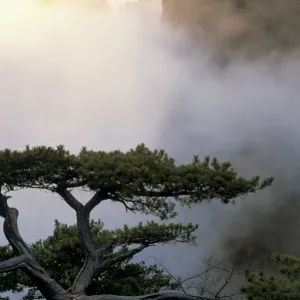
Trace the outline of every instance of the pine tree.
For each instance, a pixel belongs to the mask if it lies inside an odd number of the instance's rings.
[[[104,258],[106,265],[111,265],[111,267],[96,277],[86,293],[93,295],[110,294],[114,293],[118,295],[131,296],[143,295],[158,292],[162,290],[173,290],[178,288],[178,283],[174,281],[172,276],[164,272],[164,270],[155,264],[148,266],[143,262],[133,263],[131,260],[129,245],[133,244],[143,244],[147,239],[151,239],[153,244],[158,243],[164,244],[180,242],[195,245],[195,236],[192,234],[197,227],[190,224],[186,226],[176,224],[160,225],[154,222],[149,222],[144,225],[140,223],[137,227],[129,228],[125,225],[123,229],[113,230],[105,230],[103,222],[91,220],[90,226],[93,236],[93,240],[97,249],[106,244],[112,237],[119,240],[106,254]],[[28,246],[38,263],[46,269],[51,277],[67,290],[71,287],[84,262],[84,254],[81,250],[80,241],[76,225],[69,226],[56,220],[54,226],[54,233],[45,239],[40,240]],[[0,274],[0,293],[12,291],[16,293],[24,292],[24,289],[29,289],[28,294],[22,299],[39,299],[40,295],[33,283],[27,275],[20,271],[16,273],[8,273]],[[13,258],[14,254],[10,245],[0,247],[0,261]],[[128,252],[128,257],[114,264],[112,262],[116,257],[125,256]]]
[[[101,294],[89,296],[88,291],[92,288],[95,278],[154,244],[175,241],[179,238],[188,240],[195,229],[194,225],[160,225],[153,222],[130,229],[126,226],[112,235],[100,246],[95,243],[92,229],[90,225],[90,212],[104,201],[110,200],[123,206],[128,211],[159,217],[162,221],[171,219],[176,216],[176,204],[194,206],[205,200],[218,199],[225,204],[233,202],[235,198],[260,190],[271,184],[273,178],[268,178],[262,182],[258,176],[247,179],[238,176],[229,162],[220,163],[215,159],[206,158],[201,162],[196,155],[190,164],[179,165],[162,150],[152,151],[143,144],[124,153],[119,150],[108,152],[83,149],[76,155],[69,152],[62,145],[56,148],[41,146],[32,148],[28,146],[22,151],[6,149],[0,152],[0,215],[4,220],[4,233],[14,253],[14,257],[9,257],[0,264],[0,273],[6,273],[20,270],[25,273],[45,299],[54,300],[84,299],[89,300],[121,300],[126,298],[121,296],[114,296]],[[59,197],[75,211],[80,244],[84,255],[84,262],[72,285],[66,290],[39,262],[39,257],[34,257],[34,250],[27,245],[20,235],[18,228],[18,210],[8,205],[12,192],[22,189],[37,189],[51,192]],[[192,297],[171,293],[158,293],[147,296],[126,297],[127,300],[137,300],[141,299],[164,300],[171,299],[176,300],[193,299]],[[84,205],[73,195],[76,188],[93,194],[89,201]],[[124,246],[116,254],[110,250],[121,244]]]
[[[276,261],[279,266],[279,274],[272,275],[264,274],[264,272],[246,272],[246,277],[248,284],[243,287],[242,291],[246,296],[248,300],[296,300],[300,299],[300,259],[293,255],[279,254],[274,254],[272,258]]]

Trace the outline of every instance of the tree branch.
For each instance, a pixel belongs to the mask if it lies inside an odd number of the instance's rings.
[[[77,224],[81,245],[83,249],[85,256],[85,261],[83,266],[81,270],[77,276],[74,282],[72,289],[72,294],[78,295],[85,294],[85,290],[89,287],[93,279],[100,262],[100,257],[97,253],[96,249],[93,243],[90,227],[90,213],[84,205],[77,212]]]
[[[201,277],[214,269],[211,267],[206,268],[203,272],[200,273],[186,278],[182,280],[174,275],[160,262],[155,258],[157,257],[152,257],[155,261],[155,263],[161,267],[163,271],[164,271],[170,276],[171,276],[174,281],[178,284],[181,291],[186,295],[188,295],[187,289],[184,287],[184,283],[188,281],[196,279]]]
[[[29,249],[27,244],[26,243],[22,238],[19,232],[17,222],[18,214],[18,210],[14,208],[10,208],[5,219],[3,227],[5,236],[14,250],[14,252],[18,254],[19,255],[25,255],[26,259],[30,259],[33,257],[32,256]]]
[[[24,256],[20,256],[1,262],[0,263],[0,273],[4,273],[17,270],[18,269],[20,269],[25,266],[26,262],[26,257]]]
[[[211,298],[201,297],[191,296],[177,293],[169,292],[163,292],[159,293],[147,295],[137,296],[133,296],[125,297],[127,296],[106,295],[101,295],[87,296],[82,298],[82,300],[212,300]]]
[[[103,273],[116,264],[125,260],[129,258],[131,258],[138,253],[142,251],[146,248],[150,246],[151,245],[145,244],[142,245],[136,248],[132,249],[125,254],[121,255],[118,256],[110,260],[108,263],[100,265],[99,266],[97,269],[97,276],[99,276]]]
[[[100,191],[97,191],[91,199],[87,202],[85,206],[88,212],[90,212],[101,202],[109,198],[107,194]]]
[[[85,290],[89,287],[93,279],[100,262],[100,256],[97,252],[94,246],[91,233],[90,226],[90,213],[93,208],[102,201],[102,194],[98,192],[91,198],[85,206],[77,200],[72,194],[71,192],[66,189],[64,185],[59,185],[55,190],[64,200],[66,203],[76,211],[77,224],[78,232],[82,248],[84,252],[85,257],[85,261],[83,266],[77,276],[73,284],[72,293],[76,295],[80,295],[85,294]]]
[[[178,278],[171,273],[163,264],[156,259],[156,257],[153,257],[157,265],[159,265],[162,269],[164,271],[177,283],[181,291],[186,295],[187,295],[186,289],[185,289],[183,285],[183,281],[179,280],[179,278]]]
[[[225,280],[225,281],[221,287],[220,288],[215,295],[214,299],[215,298],[218,299],[220,294],[221,294],[221,293],[229,283],[234,274],[236,263],[235,261],[230,271],[229,275]]]
[[[85,256],[85,261],[83,266],[81,270],[77,276],[74,282],[72,289],[72,294],[78,295],[85,294],[85,290],[91,285],[93,280],[97,273],[98,269],[101,264],[101,259],[103,255],[108,249],[112,247],[116,240],[114,240],[98,249],[96,249],[94,245],[90,228],[90,212],[102,201],[107,200],[107,194],[99,191],[94,194],[94,195],[86,204],[85,206],[76,207],[77,217],[77,223],[79,235],[81,243]],[[74,206],[76,202],[72,200]],[[76,201],[76,199],[72,196]]]
[[[102,256],[103,255],[111,248],[117,243],[117,239],[113,238],[111,241],[106,244],[102,246],[96,250],[97,254],[98,255]]]
[[[7,201],[10,197],[4,195],[0,195],[0,216],[4,218],[3,230],[6,237],[12,247],[14,251],[17,255],[23,255],[28,259],[32,258],[32,256],[27,245],[20,235],[17,222],[19,213],[17,209],[15,208],[10,208],[8,205]]]
[[[188,196],[199,198],[197,197],[208,199],[219,198],[220,196],[217,191],[212,188],[208,186],[203,187],[196,190],[182,190],[178,192],[162,191],[145,190],[139,191],[135,191],[134,196],[139,197],[161,198],[159,197],[167,198],[169,197],[179,199],[177,198]],[[246,188],[245,190],[242,186],[241,188],[234,191],[233,190],[234,194],[229,197],[231,199],[235,198],[240,197],[250,192]],[[260,184],[252,188],[251,192],[262,190],[266,185],[271,183],[262,182],[264,183]],[[273,178],[269,178],[269,182],[271,179]]]
[[[28,275],[46,299],[57,300],[66,300],[67,292],[56,282],[49,275],[36,261],[30,251],[27,245],[20,235],[17,222],[19,213],[17,209],[9,207],[7,201],[9,197],[0,194],[0,216],[4,218],[4,223],[3,227],[4,233],[8,241],[14,250],[15,254],[19,256],[7,261],[0,263],[0,272],[4,272],[20,268]],[[3,268],[1,271],[1,264]]]
[[[112,247],[115,242],[114,240],[109,243],[103,246],[96,250],[93,245],[93,249],[91,252],[91,249],[86,252],[85,262],[73,285],[72,292],[75,295],[81,295],[85,294],[86,289],[91,285],[94,278],[107,271],[112,266],[129,258],[142,251],[150,245],[142,245],[136,248],[131,250],[127,253],[123,255],[118,256],[110,260],[108,263],[104,264],[101,263],[101,259],[107,250]],[[84,245],[90,244],[85,242],[84,242]]]
[[[100,258],[105,249],[97,251],[94,246],[91,232],[90,227],[90,213],[94,207],[96,207],[99,203],[107,198],[105,194],[99,191],[95,193],[93,197],[84,205],[78,201],[66,187],[67,186],[63,184],[58,186],[55,190],[64,200],[66,203],[76,211],[77,223],[78,232],[82,248],[84,252],[85,258],[84,264],[76,278],[73,284],[72,293],[76,295],[80,295],[85,294],[85,290],[90,286],[92,282],[100,263]],[[75,188],[75,185],[71,186]],[[69,183],[68,187],[70,187]]]
[[[79,210],[83,207],[83,204],[78,201],[72,194],[71,192],[67,190],[64,186],[60,186],[60,185],[56,187],[55,192],[59,194],[65,202],[77,212]]]
[[[101,259],[106,252],[112,247],[113,247],[116,242],[115,238],[113,240],[97,249],[97,250],[92,251],[91,254],[87,255],[85,261],[84,265],[81,270],[74,282],[72,289],[72,293],[76,295],[81,294],[81,295],[85,293],[84,291],[91,285],[94,278],[98,276],[99,272],[99,271],[102,273],[106,271],[108,267],[103,271],[101,270],[100,269],[101,263]]]
[[[11,196],[8,196],[0,194],[0,216],[4,218],[5,218],[8,212],[9,208],[7,201],[10,197]]]

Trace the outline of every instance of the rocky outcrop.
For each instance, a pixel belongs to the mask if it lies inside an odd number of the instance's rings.
[[[300,44],[300,36],[298,33],[300,26],[300,1],[296,0],[283,1],[278,0],[186,0],[162,0],[162,20],[166,23],[174,28],[184,28],[196,40],[202,40],[213,49],[220,49],[230,55],[242,55],[251,58],[255,58],[272,53],[284,54],[298,51]]]

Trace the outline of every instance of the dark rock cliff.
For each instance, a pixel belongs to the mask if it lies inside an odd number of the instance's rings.
[[[162,0],[162,20],[174,28],[184,28],[193,37],[195,41],[204,40],[206,45],[223,53],[245,56],[249,58],[256,58],[273,53],[282,54],[298,51],[300,44],[300,36],[298,33],[300,26],[300,0],[290,0],[286,1],[278,0]]]

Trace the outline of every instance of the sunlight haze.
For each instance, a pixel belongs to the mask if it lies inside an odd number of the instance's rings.
[[[120,8],[126,4],[126,2],[137,2],[140,0],[107,0],[108,5],[113,8],[115,9]]]
[[[38,145],[55,146],[62,143],[72,152],[77,153],[83,145],[90,149],[105,151],[118,149],[127,150],[143,142],[150,148],[163,148],[180,163],[189,163],[195,153],[201,158],[207,155],[216,156],[221,160],[231,160],[242,174],[267,176],[281,174],[298,193],[300,163],[298,150],[300,138],[299,119],[300,104],[298,100],[300,81],[300,62],[289,56],[280,67],[263,58],[259,61],[233,60],[227,68],[221,69],[214,65],[203,43],[195,48],[185,33],[172,31],[161,23],[161,0],[140,1],[142,9],[122,10],[123,0],[108,0],[109,5],[116,9],[108,9],[104,1],[105,9],[95,9],[93,0],[11,0],[0,0],[0,50],[1,148],[24,149],[25,145]],[[245,220],[250,210],[239,201],[236,206],[221,206],[218,202],[204,203],[200,207],[181,211],[175,222],[199,224],[199,247],[176,246],[154,247],[136,256],[135,259],[153,262],[153,256],[160,260],[176,275],[180,276],[199,271],[197,260],[221,248],[220,243],[232,232],[242,226],[233,222],[232,230],[228,228],[236,213],[244,210]],[[20,210],[19,227],[25,241],[31,243],[52,233],[55,219],[68,224],[75,224],[75,214],[57,195],[28,190],[11,193],[10,204]],[[102,220],[107,229],[119,228],[126,224],[133,226],[150,218],[140,214],[126,214],[123,206],[110,202],[105,202],[97,207],[91,217]],[[267,193],[257,193],[257,202],[252,202],[254,208],[259,208],[259,202],[268,207],[272,196]],[[84,203],[90,195],[81,193],[78,198]],[[0,244],[4,246],[8,242],[0,231]],[[285,181],[281,188],[285,192],[289,186]],[[38,1],[51,5],[36,5]],[[21,298],[15,294],[13,300]]]

